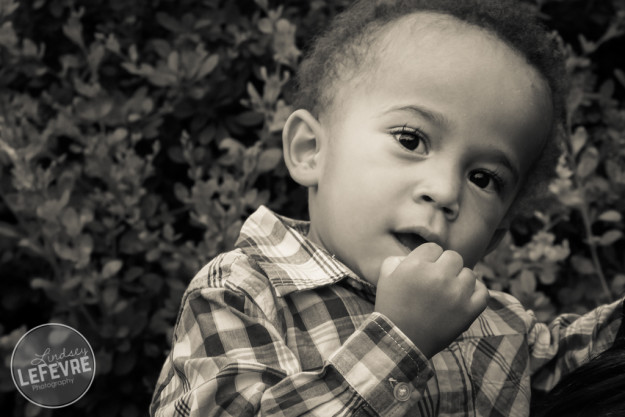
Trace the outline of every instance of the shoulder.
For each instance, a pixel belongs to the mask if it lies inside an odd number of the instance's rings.
[[[183,299],[197,292],[226,291],[259,301],[269,296],[272,300],[276,296],[269,279],[253,258],[244,253],[240,248],[217,255],[196,274],[189,284],[185,292]]]

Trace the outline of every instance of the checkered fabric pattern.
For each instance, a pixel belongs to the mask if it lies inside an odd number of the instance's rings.
[[[381,314],[373,312],[375,289],[306,238],[308,223],[286,219],[262,207],[245,222],[235,250],[218,256],[197,274],[185,293],[173,337],[172,349],[166,360],[156,387],[150,411],[152,416],[245,416],[260,415],[283,416],[528,416],[530,400],[530,375],[535,388],[547,390],[554,386],[562,375],[611,345],[622,329],[623,301],[601,307],[584,316],[565,315],[549,325],[541,323],[511,295],[493,291],[487,309],[454,343],[428,361],[404,334]]]

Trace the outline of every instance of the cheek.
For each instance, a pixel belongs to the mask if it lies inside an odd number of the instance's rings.
[[[485,255],[488,247],[501,223],[502,216],[500,213],[486,209],[482,209],[482,211],[474,211],[471,216],[467,216],[462,223],[465,226],[456,228],[452,230],[450,236],[455,242],[456,249],[462,256],[466,267],[472,267]]]

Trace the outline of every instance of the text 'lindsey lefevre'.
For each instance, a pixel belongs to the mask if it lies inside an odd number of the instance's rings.
[[[63,348],[61,352],[54,355],[48,347],[42,355],[34,354],[35,358],[31,362],[32,367],[26,369],[23,374],[21,369],[16,370],[19,383],[22,387],[32,384],[39,384],[53,381],[58,379],[88,372],[93,370],[87,350],[79,348],[67,351]]]

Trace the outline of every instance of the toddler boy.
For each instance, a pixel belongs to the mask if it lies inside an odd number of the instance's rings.
[[[235,250],[219,255],[195,276],[184,296],[171,350],[158,383],[150,413],[157,416],[185,415],[446,416],[528,416],[530,400],[530,375],[535,388],[549,390],[564,374],[611,345],[622,326],[622,300],[578,318],[562,317],[548,327],[540,323],[510,295],[487,290],[471,270],[477,261],[496,246],[505,233],[511,214],[557,156],[556,138],[564,122],[561,62],[547,36],[516,3],[497,1],[368,1],[358,2],[338,17],[301,65],[298,109],[288,118],[283,135],[285,162],[293,179],[309,189],[310,222],[292,221],[261,207],[245,222]]]

